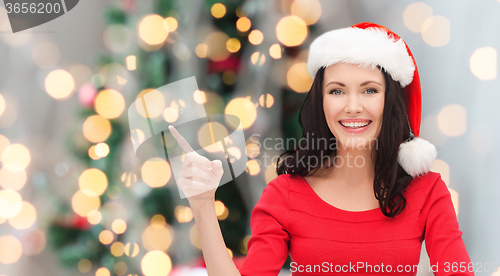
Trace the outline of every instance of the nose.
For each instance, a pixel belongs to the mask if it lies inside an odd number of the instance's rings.
[[[363,107],[357,93],[349,93],[349,95],[347,98],[347,102],[344,111],[347,113],[360,113],[363,111]]]

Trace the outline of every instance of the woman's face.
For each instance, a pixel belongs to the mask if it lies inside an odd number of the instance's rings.
[[[372,149],[377,145],[376,140],[379,134],[381,128],[385,94],[385,81],[383,73],[377,68],[373,69],[370,67],[365,69],[356,64],[338,63],[326,68],[324,73],[323,92],[323,107],[327,123],[332,133],[337,139],[339,143],[336,147],[344,149]]]

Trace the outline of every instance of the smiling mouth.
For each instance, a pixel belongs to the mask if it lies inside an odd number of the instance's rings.
[[[340,124],[345,127],[348,128],[354,129],[361,128],[368,126],[373,121],[366,122],[362,122],[346,123],[348,122],[342,123],[344,122],[339,121]]]

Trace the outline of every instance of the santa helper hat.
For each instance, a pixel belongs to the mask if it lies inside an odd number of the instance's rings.
[[[406,99],[408,118],[411,130],[414,136],[413,140],[404,142],[399,146],[398,161],[402,168],[410,175],[415,178],[430,171],[434,163],[437,153],[435,146],[423,139],[418,137],[421,123],[421,91],[418,70],[413,56],[407,45],[399,36],[383,26],[367,22],[363,22],[350,27],[326,32],[314,40],[310,46],[308,61],[307,65],[310,75],[314,78],[319,68],[342,62],[376,68],[377,65],[385,69],[388,74],[404,88]]]

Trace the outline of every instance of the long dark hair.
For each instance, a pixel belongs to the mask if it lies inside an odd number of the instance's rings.
[[[403,194],[413,178],[403,170],[397,161],[399,146],[404,141],[413,139],[407,117],[405,93],[399,82],[393,80],[384,69],[379,67],[384,76],[386,86],[382,125],[377,141],[377,145],[372,152],[372,160],[375,164],[374,169],[375,176],[373,186],[375,196],[384,215],[388,217],[394,217],[402,212],[406,206],[407,202]],[[299,121],[303,131],[301,142],[294,150],[287,151],[280,155],[276,164],[277,174],[297,174],[303,176],[310,176],[316,173],[322,167],[326,160],[330,160],[336,156],[337,140],[328,127],[323,108],[323,81],[325,68],[319,68],[310,90],[301,108],[299,115]],[[311,166],[311,159],[315,160],[315,164]],[[299,160],[308,160],[305,163]],[[384,152],[378,155],[377,152]]]

